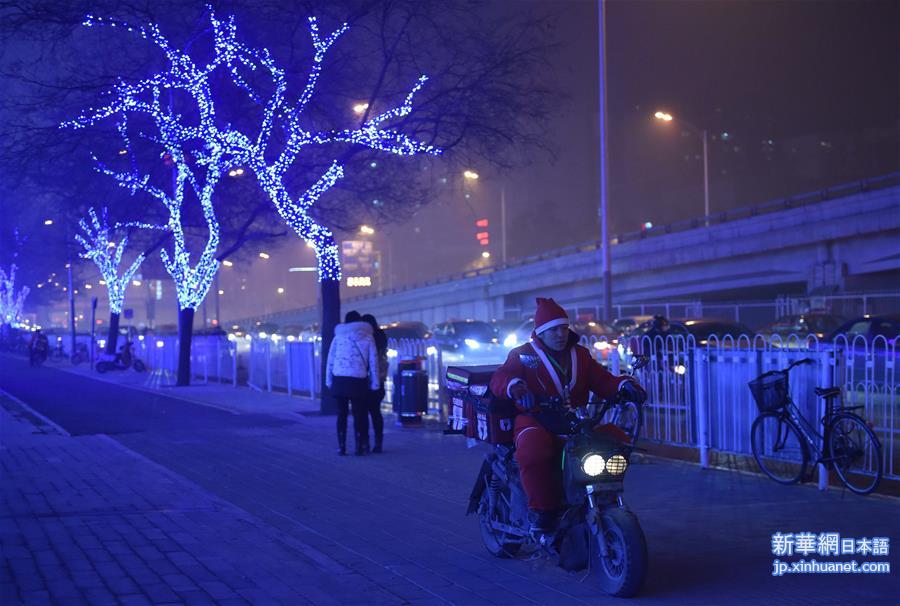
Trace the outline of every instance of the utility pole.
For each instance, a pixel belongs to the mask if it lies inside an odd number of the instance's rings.
[[[604,319],[612,320],[612,299],[611,266],[608,230],[608,190],[607,109],[605,33],[605,0],[598,0],[598,48],[599,70],[599,120],[600,142],[600,198],[601,246]]]

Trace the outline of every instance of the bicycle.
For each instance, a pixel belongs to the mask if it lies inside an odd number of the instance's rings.
[[[748,384],[760,412],[751,427],[751,443],[754,457],[761,470],[772,479],[783,484],[795,484],[804,478],[812,454],[816,455],[814,465],[822,464],[829,468],[833,467],[843,484],[856,494],[865,495],[875,490],[882,476],[883,466],[880,442],[869,424],[859,415],[851,411],[864,406],[844,407],[840,387],[815,388],[815,394],[825,400],[825,412],[820,422],[823,429],[822,434],[802,415],[790,397],[789,371],[798,365],[814,363],[812,359],[806,358],[790,364],[787,368],[764,373]],[[834,399],[840,400],[836,409]]]

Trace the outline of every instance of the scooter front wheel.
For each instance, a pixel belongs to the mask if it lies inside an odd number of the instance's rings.
[[[617,508],[613,508],[600,513],[600,522],[602,526],[600,534],[594,537],[595,542],[604,540],[608,556],[602,556],[599,544],[595,544],[591,550],[591,569],[595,571],[602,589],[608,594],[618,597],[632,597],[639,591],[646,575],[648,562],[646,540],[636,516],[630,512]]]
[[[97,372],[102,374],[106,372],[111,369],[111,364],[106,361],[101,361],[96,363],[95,368]]]
[[[135,359],[133,365],[134,370],[137,372],[142,372],[146,371],[146,367],[144,363],[140,360],[139,359]]]

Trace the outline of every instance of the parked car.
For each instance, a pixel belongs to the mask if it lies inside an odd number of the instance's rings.
[[[431,333],[428,328],[424,323],[416,321],[403,321],[401,322],[394,322],[381,326],[389,339],[416,339],[423,340],[431,338]]]
[[[859,336],[865,337],[869,343],[874,343],[875,337],[883,337],[889,345],[894,344],[900,335],[900,315],[867,316],[867,315],[850,320],[837,328],[827,337],[827,342],[834,342],[839,335],[844,334],[849,342],[853,341],[854,337]]]
[[[804,337],[811,334],[821,339],[833,332],[845,322],[845,318],[822,311],[813,311],[805,313],[785,316],[768,325],[760,330],[761,334],[776,335],[786,338],[792,334]]]
[[[443,350],[457,351],[464,348],[474,350],[487,345],[498,344],[499,340],[492,326],[487,322],[471,320],[451,321],[435,325],[432,332],[439,348]]]
[[[492,325],[495,331],[495,335],[499,343],[503,345],[506,349],[511,349],[527,342],[530,338],[534,328],[534,319],[530,318],[526,320],[498,320],[492,321]]]
[[[652,315],[637,315],[633,316],[624,316],[620,318],[616,318],[612,323],[612,327],[616,330],[619,335],[630,335],[632,331],[645,323],[652,321],[653,317]]]
[[[721,343],[725,337],[730,336],[736,341],[742,334],[752,338],[754,332],[748,327],[742,323],[728,320],[712,319],[690,319],[678,321],[694,338],[697,345],[706,345],[711,336],[715,336]]]

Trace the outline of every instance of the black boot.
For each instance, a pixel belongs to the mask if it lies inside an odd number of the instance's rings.
[[[364,438],[361,437],[359,433],[355,433],[355,455],[360,456],[366,454],[367,450],[367,446],[365,442]]]
[[[338,430],[338,444],[339,448],[338,449],[337,454],[343,456],[347,454],[346,449],[346,430],[342,431]]]
[[[372,449],[372,453],[383,453],[383,435],[375,435],[375,444]]]

